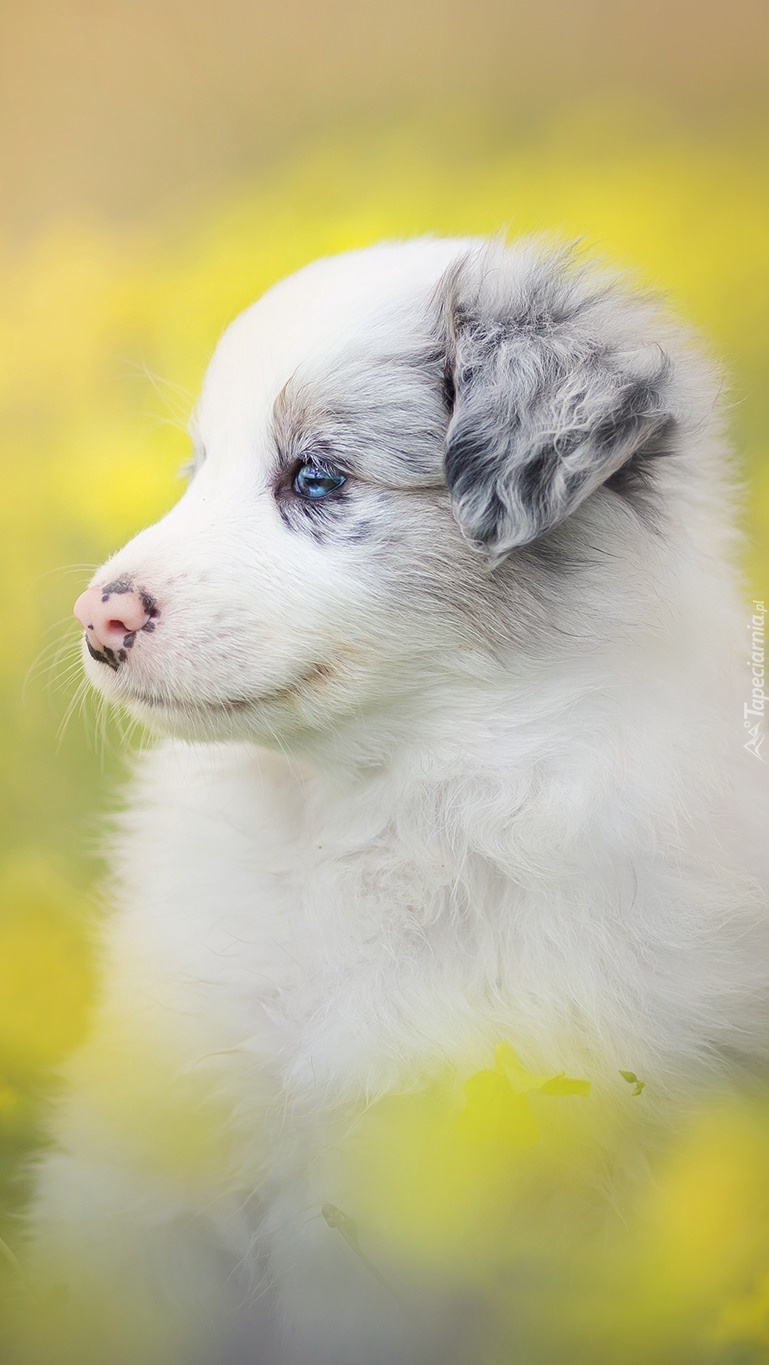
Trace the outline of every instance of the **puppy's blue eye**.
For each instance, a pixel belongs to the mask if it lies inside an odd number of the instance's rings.
[[[338,490],[346,481],[346,476],[329,466],[308,463],[301,465],[294,476],[293,489],[298,495],[309,500],[319,500]]]

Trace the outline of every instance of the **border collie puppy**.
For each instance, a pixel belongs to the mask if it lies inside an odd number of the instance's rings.
[[[123,1323],[103,1360],[334,1365],[455,1358],[441,1328],[414,1325],[373,1271],[346,1176],[345,1147],[365,1106],[489,1068],[502,1042],[529,1073],[589,1078],[596,1103],[622,1089],[621,1068],[644,1078],[643,1112],[661,1127],[713,1087],[738,1084],[766,1062],[769,992],[765,765],[743,746],[748,612],[735,585],[732,474],[717,407],[720,379],[677,326],[615,276],[538,241],[426,240],[388,244],[316,262],[273,288],[230,326],[215,351],[197,408],[189,486],[177,506],[106,562],[76,604],[88,676],[100,693],[159,737],[137,762],[129,800],[111,842],[112,910],[104,934],[104,979],[91,1041],[71,1060],[32,1214],[37,1245],[86,1296],[90,1342],[99,1317]],[[152,1347],[125,1344],[154,1303],[169,1316]]]

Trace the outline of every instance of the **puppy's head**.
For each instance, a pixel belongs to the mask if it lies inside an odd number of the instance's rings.
[[[427,240],[379,247],[318,262],[273,288],[226,331],[209,368],[194,425],[195,456],[188,490],[164,520],[142,532],[102,568],[77,604],[87,669],[96,687],[156,729],[196,738],[292,739],[338,733],[347,721],[363,722],[470,688],[499,669],[541,668],[551,648],[573,650],[608,633],[623,590],[666,536],[665,466],[676,464],[691,414],[655,311],[606,276],[573,264],[567,254],[537,245]]]

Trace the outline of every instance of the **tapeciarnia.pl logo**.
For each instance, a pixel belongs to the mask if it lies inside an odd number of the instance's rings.
[[[760,751],[765,737],[764,727],[766,715],[766,704],[767,698],[764,686],[765,676],[765,621],[766,609],[763,601],[753,600],[754,613],[748,623],[747,628],[751,633],[750,657],[747,662],[751,672],[751,694],[750,701],[744,703],[743,710],[744,727],[748,732],[749,737],[743,747],[763,761],[763,756]]]

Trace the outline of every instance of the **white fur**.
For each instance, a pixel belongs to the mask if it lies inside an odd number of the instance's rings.
[[[351,1362],[401,1359],[399,1334],[343,1242],[317,1215],[341,1188],[328,1154],[363,1098],[416,1087],[445,1065],[464,1075],[490,1064],[495,1042],[508,1039],[531,1070],[585,1075],[607,1093],[623,1066],[643,1076],[655,1112],[766,1060],[766,800],[763,765],[743,749],[747,612],[734,585],[728,472],[709,373],[664,320],[609,281],[596,326],[629,360],[660,344],[672,355],[677,452],[652,470],[661,511],[648,519],[590,475],[580,507],[565,509],[554,551],[578,566],[554,574],[534,557],[481,553],[461,534],[441,475],[441,402],[427,393],[432,311],[445,274],[458,260],[492,278],[571,277],[565,260],[531,244],[510,248],[427,240],[322,260],[276,287],[231,326],[214,355],[195,422],[200,466],[180,504],[103,566],[96,584],[126,575],[156,598],[161,616],[118,672],[87,660],[95,684],[168,737],[141,757],[113,848],[113,910],[106,930],[104,985],[92,1043],[74,1060],[35,1201],[39,1242],[77,1252],[121,1285],[142,1271],[178,1298],[184,1361]],[[210,1167],[190,1178],[153,1166],[151,1086],[144,1137],[109,1116],[99,1057],[141,1056],[150,1037],[174,1075],[198,1078],[227,1136]],[[374,529],[356,539],[312,534],[280,517],[274,487],[281,420],[341,441],[351,428],[367,466],[349,506]]]

